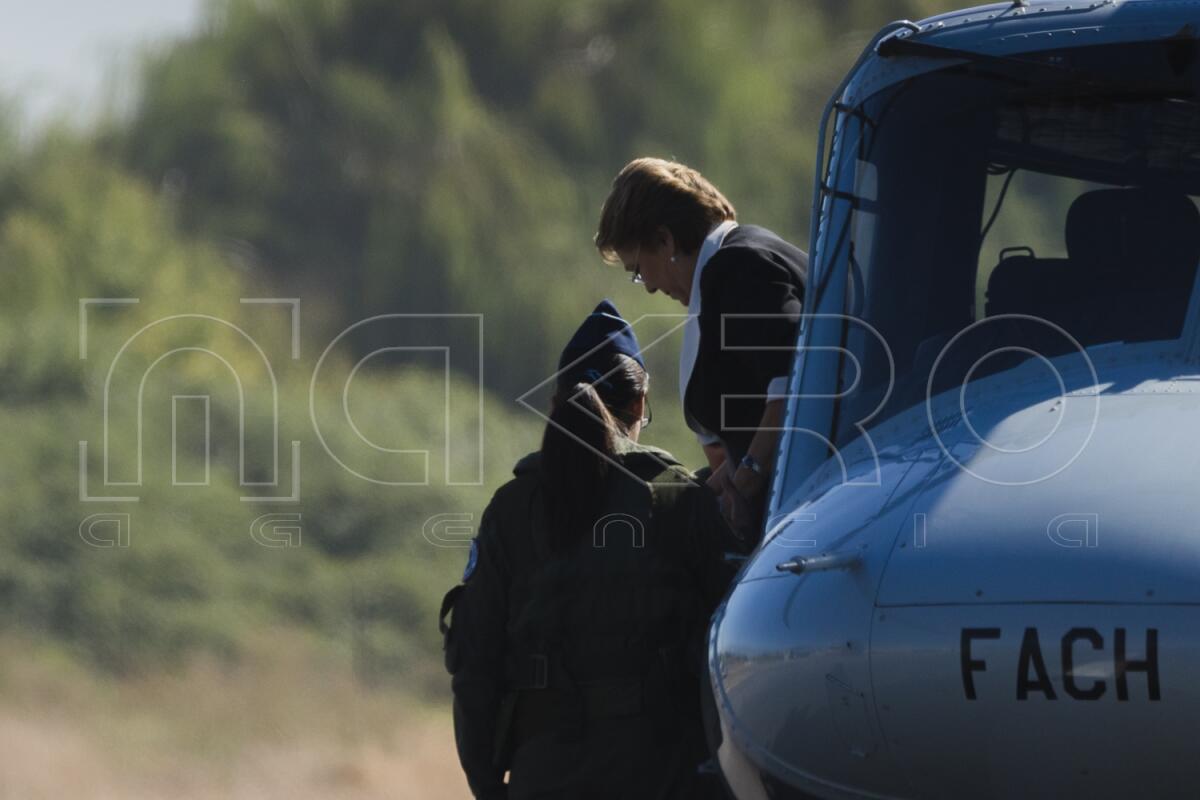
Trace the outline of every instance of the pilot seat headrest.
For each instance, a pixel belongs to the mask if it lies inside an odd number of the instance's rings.
[[[1182,193],[1141,188],[1095,190],[1079,196],[1068,210],[1065,235],[1067,249],[1070,260],[1086,267],[1088,271],[1113,273],[1130,269],[1159,276],[1176,275],[1190,281],[1200,260],[1200,213],[1193,202]]]

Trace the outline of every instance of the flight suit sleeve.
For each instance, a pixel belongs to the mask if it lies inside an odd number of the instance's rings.
[[[496,763],[494,752],[498,719],[503,696],[508,570],[495,525],[495,519],[489,508],[484,514],[460,591],[454,606],[453,620],[446,642],[446,664],[452,675],[453,711],[456,744],[460,761],[474,797],[490,800],[507,797],[503,766]]]

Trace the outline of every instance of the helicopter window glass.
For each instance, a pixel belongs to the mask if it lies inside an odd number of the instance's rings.
[[[856,258],[870,260],[873,254],[874,234],[878,218],[878,177],[875,165],[865,161],[859,160],[856,165],[856,184],[854,193],[857,200],[856,206],[852,214],[852,237]],[[858,303],[848,302],[849,308],[854,309]],[[865,285],[863,290],[870,290]]]
[[[1160,52],[1114,55],[1103,47],[1068,52],[1062,77],[1020,75],[1021,65],[964,65],[910,79],[870,98],[860,107],[861,139],[835,170],[835,191],[855,204],[853,213],[837,219],[828,236],[835,273],[844,275],[847,322],[834,441],[838,444],[858,435],[858,424],[887,399],[869,423],[874,425],[924,401],[935,361],[934,394],[1013,366],[1029,355],[1015,349],[1002,357],[983,357],[999,347],[1016,345],[1052,358],[1080,346],[1179,339],[1200,255],[1200,109],[1191,72],[1176,73]],[[1095,79],[1115,65],[1138,64],[1147,74],[1121,73],[1117,90]],[[955,358],[938,361],[949,342],[969,325],[994,317],[955,343]]]
[[[989,213],[997,212],[993,226],[982,240],[978,262],[975,297],[975,320],[987,316],[988,284],[994,270],[1003,261],[1021,256],[1040,259],[1067,259],[1065,222],[1071,203],[1086,192],[1110,187],[1103,184],[1048,175],[1026,169],[1006,170],[988,172],[985,206]],[[1001,204],[1000,195],[1006,182],[1010,185]]]

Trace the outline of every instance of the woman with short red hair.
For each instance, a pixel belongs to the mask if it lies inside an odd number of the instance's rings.
[[[602,210],[595,243],[605,260],[620,264],[651,294],[661,291],[689,309],[690,318],[685,329],[680,368],[680,392],[687,423],[704,445],[714,472],[708,484],[722,496],[722,508],[737,528],[753,538],[759,535],[768,479],[772,471],[807,280],[808,255],[765,228],[737,224],[734,206],[696,170],[677,162],[641,157],[629,163],[616,177]]]

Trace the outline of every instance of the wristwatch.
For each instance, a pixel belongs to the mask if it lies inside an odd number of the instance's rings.
[[[747,453],[741,460],[739,463],[739,467],[744,467],[752,471],[761,477],[764,475],[764,470],[762,466],[751,454]]]

